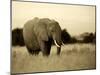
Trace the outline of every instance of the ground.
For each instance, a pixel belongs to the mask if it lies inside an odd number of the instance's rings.
[[[12,73],[23,73],[36,72],[40,72],[55,71],[63,71],[74,70],[95,69],[96,67],[96,51],[95,44],[70,44],[62,46],[61,51],[61,52],[60,56],[58,56],[56,55],[56,51],[57,51],[55,46],[52,47],[50,56],[48,57],[43,57],[41,51],[38,56],[33,55],[33,56],[28,53],[27,50],[25,46],[23,47],[18,47],[20,46],[14,47],[12,47],[11,65],[11,69]]]

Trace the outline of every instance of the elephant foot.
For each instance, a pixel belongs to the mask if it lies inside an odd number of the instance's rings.
[[[49,56],[50,54],[50,50],[49,51],[45,51],[41,52],[43,53],[43,56]]]
[[[33,50],[29,50],[28,48],[28,53],[32,55],[34,54],[34,51]]]
[[[41,50],[35,50],[34,53],[34,55],[38,55],[40,51]]]
[[[51,54],[44,54],[43,52],[43,56],[49,56]]]
[[[40,51],[40,49],[36,50],[33,50],[28,48],[28,53],[32,55],[38,55]]]
[[[37,51],[32,50],[28,50],[29,54],[34,55],[38,55],[40,51],[41,50],[35,50]]]

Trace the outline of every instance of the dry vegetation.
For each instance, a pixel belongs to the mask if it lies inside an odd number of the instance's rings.
[[[49,57],[43,57],[41,51],[40,54],[37,56],[33,55],[33,56],[28,54],[26,47],[22,47],[16,46],[18,47],[12,47],[12,57],[11,64],[12,68],[11,66],[12,73],[19,73],[34,72],[39,72],[54,71],[70,70],[90,69],[95,69],[96,67],[96,57],[95,52],[96,54],[95,45],[93,44],[68,44],[70,45],[66,45],[62,47],[61,55],[59,56],[56,55],[56,48],[54,45],[52,48],[51,53]]]

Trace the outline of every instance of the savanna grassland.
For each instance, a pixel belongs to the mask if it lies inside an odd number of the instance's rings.
[[[11,69],[12,73],[19,73],[34,72],[39,72],[54,71],[73,70],[89,69],[95,69],[96,67],[96,51],[95,44],[80,44],[76,43],[78,44],[70,44],[62,46],[61,51],[61,52],[60,56],[58,56],[56,55],[56,51],[57,51],[55,46],[52,46],[51,51],[51,53],[49,57],[43,57],[41,51],[38,56],[33,55],[33,56],[28,53],[26,48],[25,46],[23,47],[18,46],[14,47],[12,47],[11,65]]]

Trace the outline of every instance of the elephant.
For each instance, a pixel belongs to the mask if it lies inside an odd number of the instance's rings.
[[[40,51],[42,52],[43,56],[49,56],[50,54],[50,53],[52,42],[54,42],[54,43],[57,47],[57,55],[60,55],[62,42],[61,37],[61,28],[58,22],[54,20],[47,18],[40,18],[36,17],[28,21],[24,24],[23,33],[24,41],[26,46],[29,53],[33,55],[33,54],[38,55]]]

